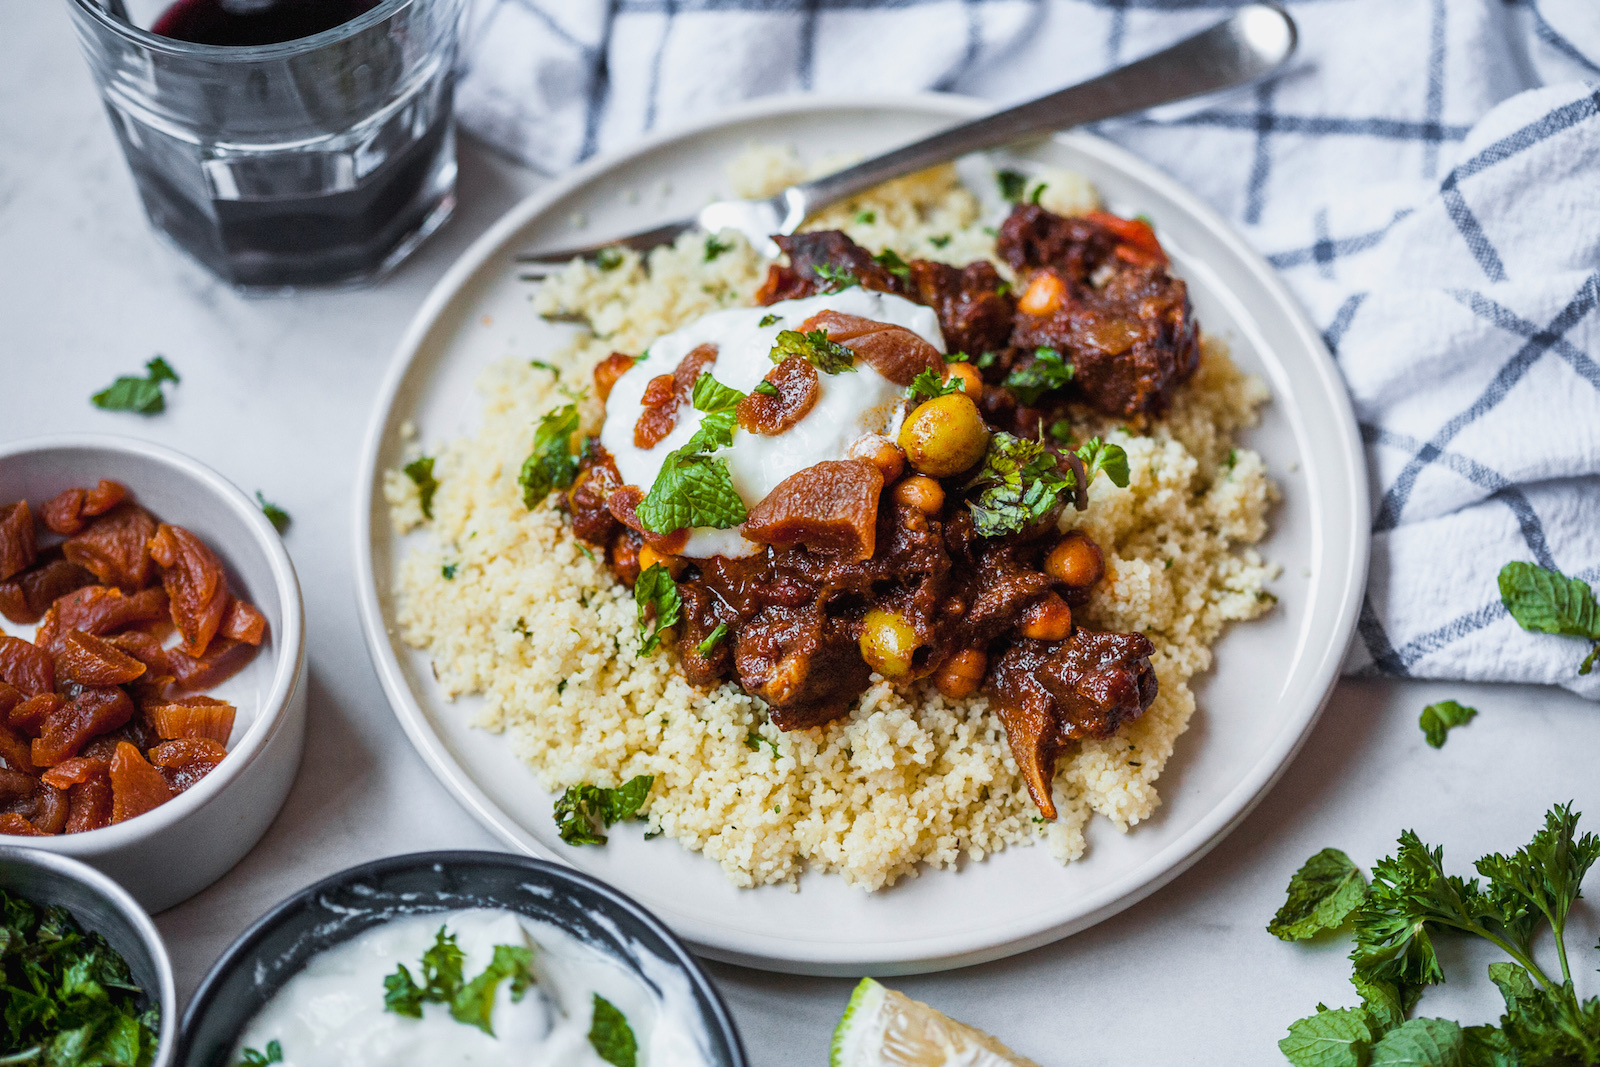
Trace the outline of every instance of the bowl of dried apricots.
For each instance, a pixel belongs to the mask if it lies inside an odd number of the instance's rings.
[[[0,841],[49,850],[88,862],[118,880],[152,913],[184,900],[220,877],[257,842],[282,806],[298,768],[304,742],[306,661],[302,602],[295,572],[277,532],[255,505],[221,475],[189,457],[143,441],[105,436],[60,436],[0,445]]]

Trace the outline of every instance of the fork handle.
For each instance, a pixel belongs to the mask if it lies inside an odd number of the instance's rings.
[[[794,186],[779,195],[788,208],[782,232],[791,234],[805,218],[824,207],[890,180],[970,153],[1004,146],[1027,138],[1130,113],[1255,81],[1277,70],[1294,53],[1297,35],[1293,19],[1275,3],[1254,3],[1243,6],[1229,18],[1170,47],[1089,80],[1011,108],[954,127],[834,173]]]

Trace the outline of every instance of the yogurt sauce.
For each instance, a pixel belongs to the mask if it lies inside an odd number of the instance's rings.
[[[290,979],[247,1025],[229,1062],[241,1062],[243,1048],[262,1050],[273,1040],[280,1042],[284,1067],[511,1067],[608,1067],[587,1040],[596,992],[621,1010],[639,1043],[639,1067],[707,1067],[696,1036],[700,1026],[692,992],[680,972],[644,952],[644,971],[663,992],[659,997],[620,963],[560,929],[511,912],[479,909],[398,918],[373,928],[314,957],[301,973]],[[535,982],[517,1003],[511,1002],[510,981],[500,983],[492,1016],[493,1036],[451,1017],[447,1004],[424,1003],[420,1020],[384,1010],[384,979],[402,963],[421,984],[420,959],[443,923],[465,954],[463,972],[468,982],[487,966],[497,944],[532,947]]]
[[[632,438],[650,379],[673,371],[687,353],[706,342],[718,346],[718,358],[705,368],[721,383],[749,394],[774,367],[769,355],[781,330],[797,330],[804,321],[826,309],[907,328],[944,353],[944,343],[935,311],[901,297],[853,286],[840,292],[775,303],[765,307],[735,308],[715,312],[660,338],[649,347],[649,356],[618,377],[608,398],[600,441],[613,458],[624,483],[649,491],[667,455],[687,442],[705,416],[686,403],[679,408],[673,431],[652,449],[637,449]],[[858,359],[854,372],[819,374],[820,396],[806,416],[784,433],[772,437],[736,430],[732,445],[713,454],[726,460],[733,484],[748,508],[754,508],[785,478],[820,461],[849,459],[851,446],[868,434],[897,435],[902,415],[904,390]],[[733,529],[694,528],[682,555],[693,557],[750,555],[761,548]],[[761,327],[761,319],[776,315],[777,321]]]

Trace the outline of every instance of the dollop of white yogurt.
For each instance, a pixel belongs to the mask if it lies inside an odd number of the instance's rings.
[[[634,428],[643,411],[642,398],[650,379],[673,371],[686,354],[704,343],[718,346],[717,359],[705,368],[719,383],[749,394],[774,367],[769,356],[781,330],[795,330],[820,311],[832,310],[909,329],[944,353],[944,342],[935,311],[896,295],[852,287],[839,292],[780,302],[764,307],[735,308],[714,312],[653,342],[647,356],[617,379],[607,401],[601,443],[612,456],[624,483],[649,492],[668,454],[687,443],[705,415],[685,403],[678,410],[674,430],[652,448],[642,450],[634,445]],[[821,461],[849,459],[852,445],[868,434],[897,435],[902,414],[904,390],[859,359],[853,372],[819,375],[820,394],[814,406],[799,422],[780,435],[768,436],[735,430],[732,445],[713,454],[726,460],[734,487],[748,508],[754,508],[784,479]],[[682,555],[694,557],[751,555],[762,547],[743,538],[738,529],[694,528]],[[767,326],[760,323],[771,315],[777,318]]]
[[[303,970],[284,984],[241,1033],[230,1062],[240,1062],[244,1048],[263,1050],[275,1039],[282,1049],[284,1067],[507,1067],[607,1067],[588,1041],[596,992],[622,1011],[638,1042],[640,1067],[705,1067],[692,991],[679,972],[646,954],[646,971],[662,992],[658,995],[615,959],[558,928],[512,912],[478,909],[404,917],[379,925],[314,957]],[[499,944],[532,948],[535,983],[513,1002],[508,980],[499,985],[492,1014],[493,1035],[453,1019],[446,1004],[424,1003],[421,1020],[385,1010],[384,979],[403,963],[420,985],[420,956],[432,946],[441,923],[454,935],[465,956],[463,974],[468,982],[485,969]]]

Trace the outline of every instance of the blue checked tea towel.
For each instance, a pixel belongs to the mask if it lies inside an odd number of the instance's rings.
[[[1368,451],[1374,510],[1372,572],[1347,670],[1414,677],[1554,683],[1600,699],[1600,674],[1576,674],[1588,646],[1574,639],[1524,633],[1500,606],[1495,577],[1505,561],[1530,560],[1600,585],[1600,5],[1594,0],[1306,0],[1292,4],[1303,47],[1292,68],[1269,84],[1177,114],[1105,123],[1097,131],[1163,167],[1229,217],[1284,274],[1320,327],[1347,380]],[[1087,77],[1195,32],[1236,6],[1225,0],[473,0],[457,108],[464,127],[546,174],[753,96],[808,91],[870,95],[944,89],[1011,103]]]

